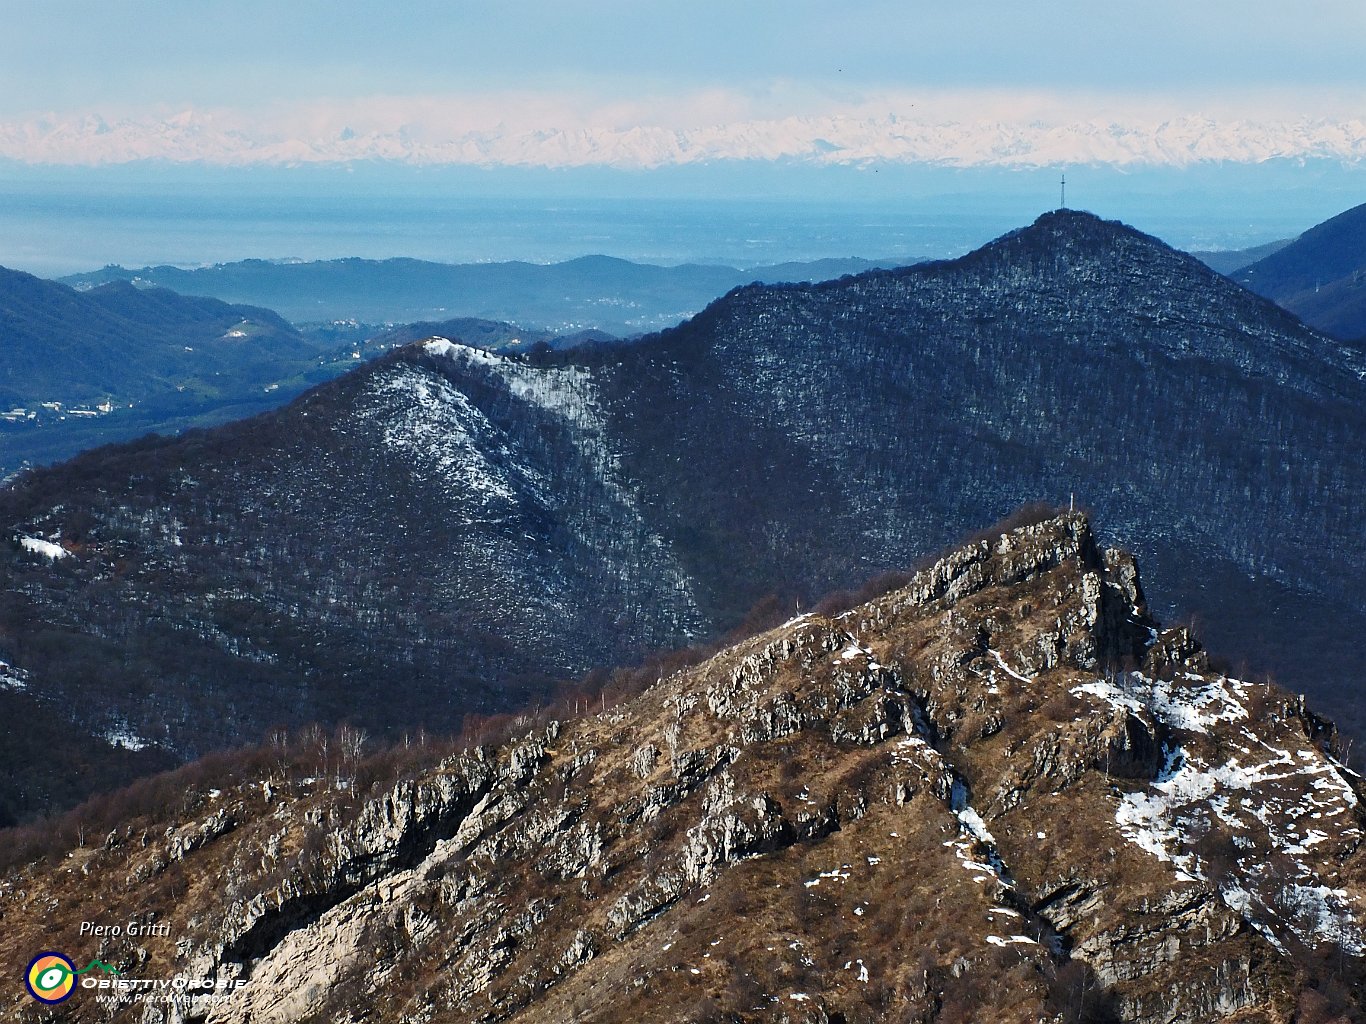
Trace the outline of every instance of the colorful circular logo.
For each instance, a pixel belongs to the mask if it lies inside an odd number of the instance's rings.
[[[74,963],[61,953],[49,951],[38,954],[29,964],[25,978],[28,991],[36,1000],[48,1004],[60,1003],[71,995],[75,988],[76,971]]]

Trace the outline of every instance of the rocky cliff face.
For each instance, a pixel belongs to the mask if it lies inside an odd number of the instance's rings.
[[[1199,613],[1211,643],[1312,692],[1355,730],[1355,637],[1366,629],[1359,579],[1366,560],[1366,478],[1354,453],[1366,449],[1366,366],[1359,356],[1156,240],[1085,214],[1057,212],[960,260],[803,286],[749,287],[735,291],[684,326],[627,347],[509,359],[438,339],[408,347],[271,415],[214,432],[96,452],[0,492],[1,658],[23,670],[55,714],[96,735],[128,735],[186,757],[226,743],[256,740],[270,724],[347,720],[397,736],[418,721],[446,730],[471,711],[505,710],[538,697],[551,681],[730,629],[768,595],[805,601],[916,561],[1031,498],[1091,503],[1113,537],[1143,557],[1162,615]]]
[[[1085,517],[1069,514],[960,548],[887,596],[831,619],[804,614],[597,714],[563,721],[524,721],[518,738],[425,765],[397,783],[365,784],[338,761],[320,778],[273,775],[211,790],[191,789],[173,813],[130,820],[103,839],[11,874],[0,894],[10,959],[49,948],[110,962],[130,977],[189,976],[246,983],[220,1002],[190,992],[156,1004],[81,989],[62,1009],[66,1020],[245,1021],[969,1021],[1276,1022],[1359,1019],[1366,915],[1362,782],[1333,757],[1331,728],[1281,689],[1212,672],[1192,635],[1151,619],[1131,556],[1099,547]],[[80,938],[78,922],[135,919],[168,926],[155,937]],[[46,1019],[36,1004],[7,995],[15,1020]]]

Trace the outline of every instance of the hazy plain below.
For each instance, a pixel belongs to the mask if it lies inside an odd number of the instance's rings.
[[[784,177],[762,176],[752,169],[664,174],[656,178],[605,175],[393,169],[222,170],[140,167],[43,169],[0,165],[0,264],[50,278],[116,264],[131,268],[163,264],[191,267],[250,258],[306,260],[403,256],[452,263],[515,260],[549,263],[597,253],[651,263],[709,262],[741,267],[835,257],[907,260],[958,256],[1058,205],[1058,169],[976,172],[875,170],[804,171]],[[1292,236],[1357,201],[1357,178],[1338,168],[1203,169],[1147,174],[1086,169],[1068,170],[1068,204],[1129,223],[1182,249],[1238,249]]]

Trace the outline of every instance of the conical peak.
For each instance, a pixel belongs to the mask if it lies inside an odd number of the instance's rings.
[[[1159,240],[1141,232],[1120,221],[1104,219],[1091,212],[1071,209],[1059,209],[1044,213],[1036,219],[1032,225],[1014,232],[1007,237],[1025,239],[1044,244],[1057,243],[1068,245],[1086,244],[1103,246],[1124,243],[1142,242],[1164,250],[1169,250],[1169,246]]]

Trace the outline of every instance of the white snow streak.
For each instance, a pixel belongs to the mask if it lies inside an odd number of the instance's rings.
[[[69,557],[70,553],[58,544],[44,539],[24,536],[19,538],[21,547],[25,550],[48,558],[55,561],[62,558]]]
[[[1313,947],[1326,940],[1338,942],[1351,954],[1366,952],[1366,938],[1357,926],[1347,891],[1321,884],[1311,863],[1304,859],[1326,843],[1348,848],[1361,838],[1353,811],[1359,800],[1339,765],[1291,727],[1280,729],[1274,742],[1254,729],[1246,702],[1252,685],[1235,679],[1211,678],[1187,673],[1173,681],[1152,680],[1134,672],[1077,686],[1071,692],[1093,696],[1187,736],[1167,746],[1164,765],[1146,791],[1123,794],[1114,815],[1121,833],[1133,844],[1176,869],[1176,879],[1215,881],[1225,903],[1280,949],[1277,930],[1288,930]],[[1216,827],[1232,838],[1236,868],[1217,871],[1198,850],[1201,839]],[[1218,723],[1238,723],[1235,729],[1222,729],[1215,745],[1205,738]],[[1228,742],[1231,732],[1248,742]],[[1210,750],[1221,751],[1218,760],[1210,760]],[[1254,728],[1267,729],[1271,723],[1259,721]]]

